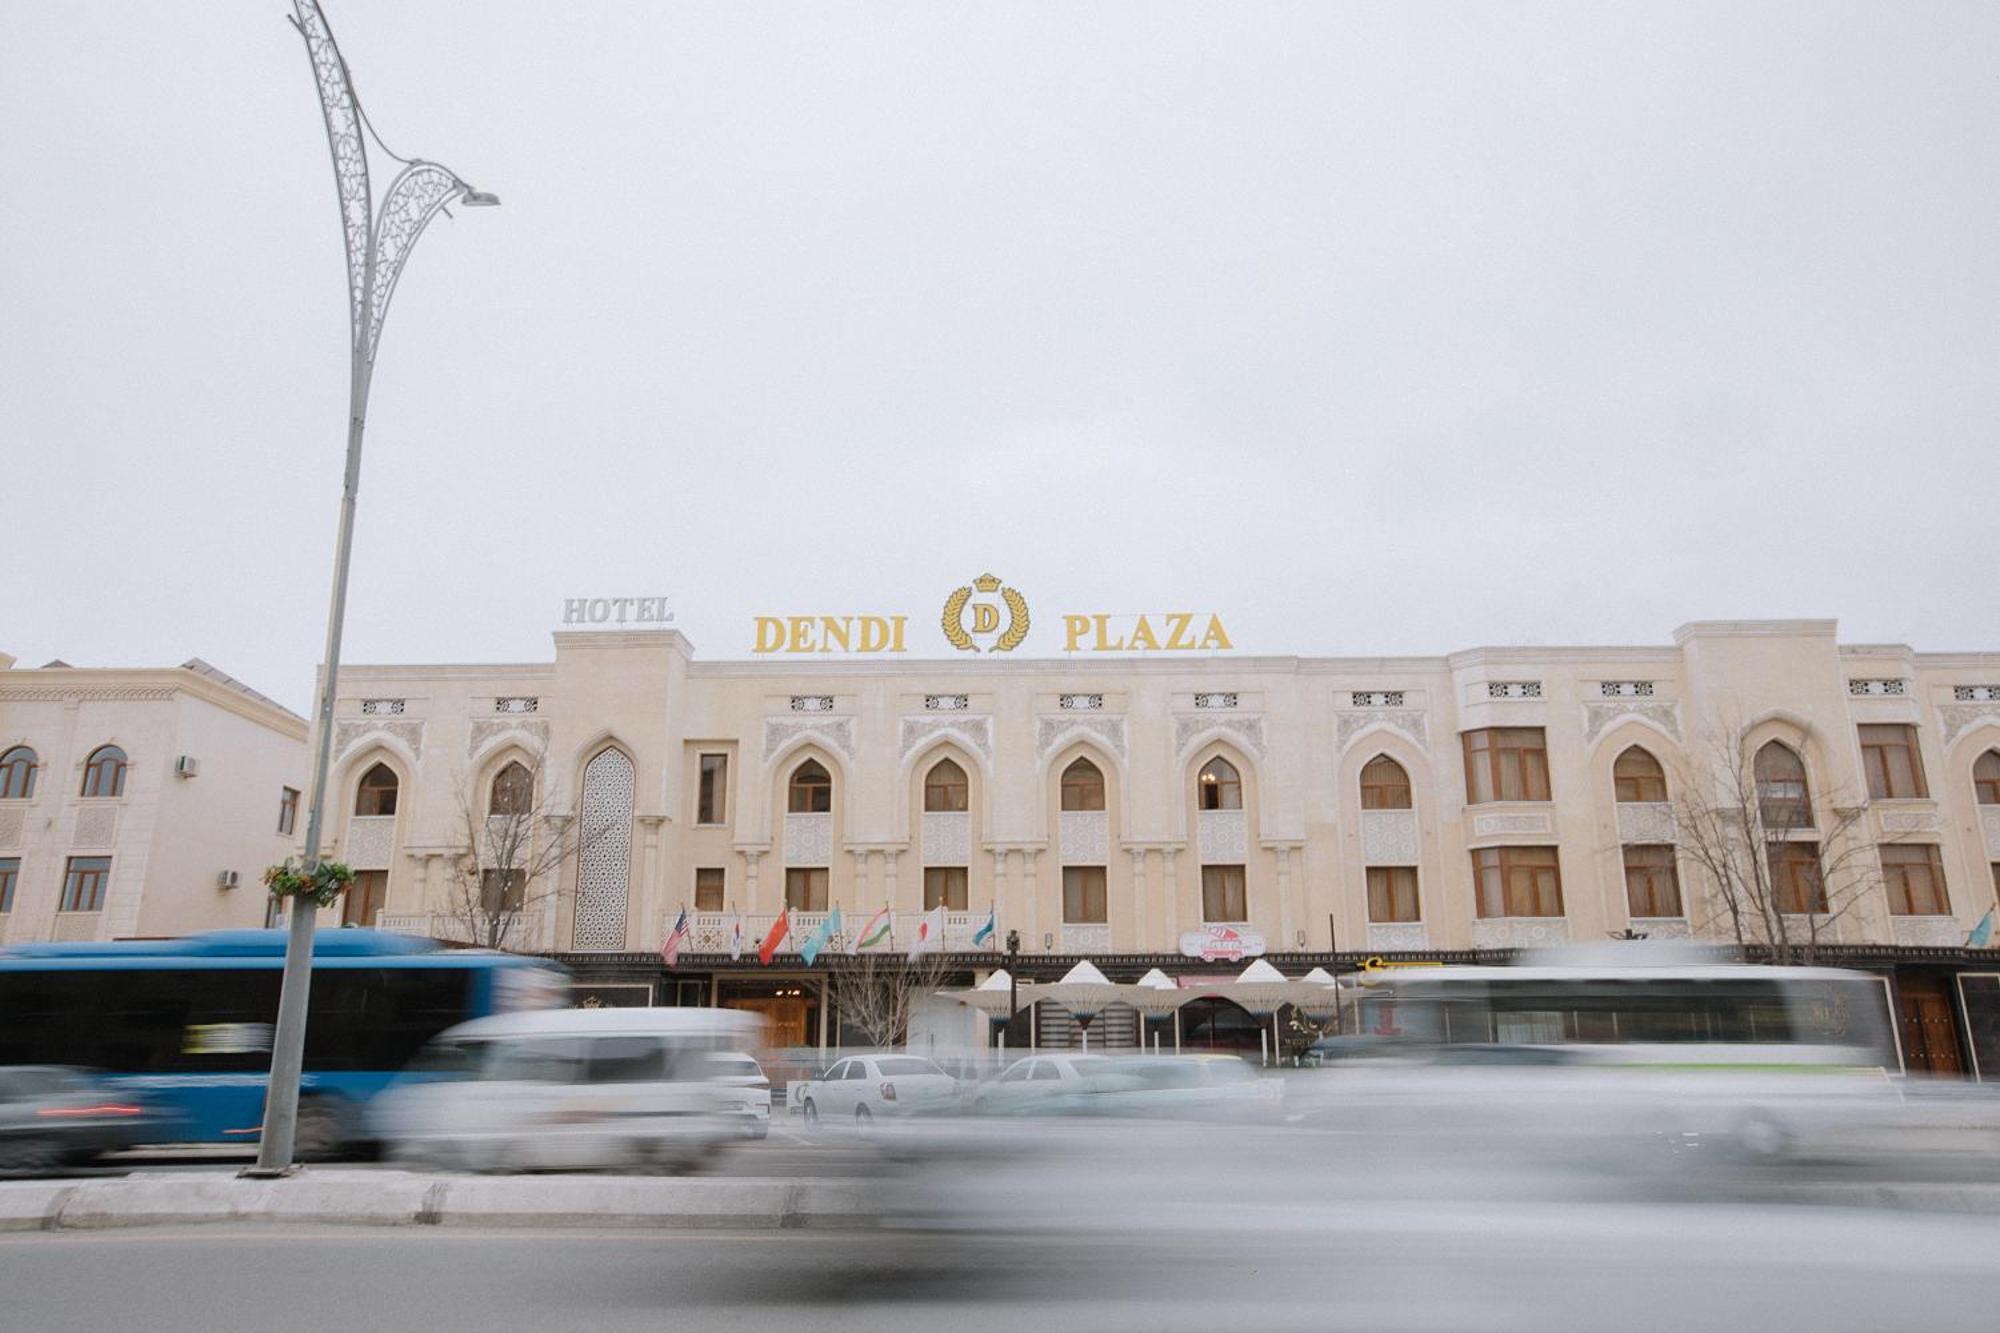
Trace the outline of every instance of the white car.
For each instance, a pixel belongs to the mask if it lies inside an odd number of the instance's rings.
[[[929,1059],[905,1055],[851,1056],[837,1061],[818,1078],[797,1084],[789,1091],[808,1125],[825,1120],[864,1123],[879,1118],[955,1112],[959,1101],[959,1082]]]
[[[966,1110],[980,1115],[1001,1115],[1027,1113],[1055,1098],[1083,1091],[1086,1078],[1111,1068],[1110,1056],[1053,1054],[1020,1058],[972,1092],[966,1099]]]
[[[652,1166],[687,1168],[720,1143],[741,1138],[744,1089],[718,1083],[712,1056],[753,1043],[762,1024],[755,1014],[691,1007],[578,1009],[499,1015],[459,1025],[442,1033],[370,1107],[371,1125],[397,1162],[494,1171]]]
[[[708,1082],[718,1090],[722,1114],[738,1119],[749,1138],[766,1139],[770,1128],[771,1102],[770,1083],[762,1068],[754,1058],[745,1052],[712,1052],[707,1056]]]

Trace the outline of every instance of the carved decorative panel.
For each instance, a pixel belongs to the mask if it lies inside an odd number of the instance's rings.
[[[1425,716],[1421,711],[1405,710],[1339,714],[1336,719],[1336,739],[1338,747],[1344,751],[1362,731],[1373,727],[1385,726],[1401,734],[1421,746],[1428,746]]]
[[[1109,860],[1108,815],[1102,811],[1062,811],[1059,815],[1059,858],[1063,864],[1103,864]]]
[[[86,804],[78,807],[73,834],[73,848],[112,848],[116,843],[119,809],[114,805]]]
[[[424,723],[416,720],[384,720],[371,718],[339,720],[335,725],[334,749],[337,757],[343,757],[375,738],[386,735],[393,737],[407,747],[413,756],[421,758],[424,732]]]
[[[1200,856],[1204,863],[1241,863],[1247,859],[1247,827],[1243,810],[1203,810],[1197,812]]]
[[[1364,810],[1361,814],[1361,831],[1364,863],[1370,865],[1413,864],[1418,861],[1418,830],[1415,810]]]
[[[534,738],[539,748],[546,748],[548,736],[548,723],[538,718],[525,720],[485,718],[472,721],[468,732],[467,755],[472,756],[496,736],[511,733],[524,733]]]
[[[1607,728],[1623,718],[1639,718],[1652,722],[1678,741],[1682,737],[1677,706],[1667,701],[1621,700],[1613,702],[1588,702],[1584,704],[1586,744],[1594,742]]]
[[[921,856],[924,865],[947,866],[969,865],[970,860],[970,814],[966,812],[937,812],[927,811],[922,813],[922,835]]]
[[[14,848],[21,846],[24,840],[26,809],[19,805],[0,806],[0,847]]]
[[[1108,952],[1112,946],[1109,924],[1065,923],[1061,927],[1061,945],[1063,952],[1071,954]]]
[[[1424,951],[1430,949],[1428,929],[1425,924],[1419,923],[1371,923],[1367,928],[1368,949],[1387,952]]]
[[[584,771],[579,834],[582,846],[572,941],[576,949],[621,949],[625,946],[631,860],[635,775],[632,763],[620,750],[607,749],[591,760]]]
[[[1079,732],[1090,735],[1122,760],[1126,754],[1126,719],[1122,716],[1039,715],[1037,721],[1037,746],[1039,755],[1045,760],[1065,738]]]
[[[1631,929],[1654,940],[1686,940],[1693,936],[1688,922],[1681,917],[1656,918],[1632,918]]]
[[[1261,756],[1265,753],[1263,718],[1259,715],[1176,715],[1176,751],[1184,751],[1196,735],[1213,730],[1220,730],[1237,736],[1252,753]]]
[[[355,817],[350,819],[344,844],[341,850],[342,859],[354,870],[385,870],[390,868],[393,858],[396,815]]]
[[[832,815],[828,813],[787,813],[785,817],[784,860],[788,867],[830,866],[832,859]]]
[[[1475,838],[1504,835],[1551,835],[1553,826],[1552,814],[1541,811],[1475,813],[1473,817],[1473,831]]]
[[[1616,806],[1619,841],[1624,844],[1663,844],[1677,842],[1677,825],[1672,804],[1667,802],[1620,802]]]
[[[1966,944],[1967,932],[1953,916],[1891,916],[1891,926],[1894,943],[1901,946],[1956,947]]]
[[[991,758],[991,719],[985,715],[961,714],[949,717],[906,717],[901,720],[900,753],[905,760],[938,735],[950,734],[959,739],[983,758]]]
[[[1526,948],[1559,945],[1569,942],[1569,932],[1566,917],[1529,917],[1525,918],[1479,918],[1474,920],[1472,931],[1473,943],[1475,948]]]
[[[853,720],[848,717],[816,719],[766,718],[764,724],[763,758],[768,761],[781,749],[798,737],[806,737],[850,759],[854,755]]]

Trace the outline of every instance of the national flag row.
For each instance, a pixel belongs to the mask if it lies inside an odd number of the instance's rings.
[[[886,906],[875,913],[859,931],[847,940],[846,954],[893,950],[894,938],[891,910]],[[807,966],[813,966],[835,936],[841,933],[844,918],[837,904],[797,946],[796,952]],[[912,958],[944,947],[945,909],[941,905],[923,914],[918,920],[915,937],[906,950]],[[663,943],[660,955],[670,968],[678,965],[679,956],[691,936],[690,913],[684,904]],[[790,906],[784,908],[756,948],[758,960],[768,966],[791,933]],[[742,959],[746,941],[742,913],[732,913],[729,954],[732,960]],[[994,909],[989,908],[988,916],[972,936],[972,946],[979,949],[993,938],[996,924]]]

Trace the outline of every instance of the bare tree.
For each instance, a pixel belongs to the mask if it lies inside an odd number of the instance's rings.
[[[1811,792],[1801,767],[1796,779],[1775,771],[1758,772],[1759,748],[1749,745],[1747,728],[1732,721],[1718,721],[1708,727],[1691,755],[1680,761],[1672,803],[1681,854],[1698,869],[1709,893],[1710,916],[1696,923],[1697,932],[1725,923],[1739,946],[1761,948],[1773,964],[1812,964],[1840,918],[1857,909],[1883,881],[1875,843],[1868,835],[1868,805],[1843,791]],[[1802,764],[1800,745],[1789,744],[1788,753]]]
[[[828,986],[842,1023],[861,1030],[875,1047],[893,1047],[906,1042],[913,1010],[918,1001],[940,989],[956,969],[945,952],[933,951],[911,958],[886,952],[867,951],[856,954],[833,956],[828,969]]]
[[[469,777],[457,783],[464,843],[449,861],[446,913],[465,942],[496,949],[522,943],[515,933],[538,914],[542,904],[560,893],[563,866],[572,856],[582,854],[601,832],[586,836],[572,819],[549,808],[542,752],[506,764],[485,790],[475,790]]]

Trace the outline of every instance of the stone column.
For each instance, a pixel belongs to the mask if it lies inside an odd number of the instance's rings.
[[[1168,934],[1175,942],[1174,947],[1178,949],[1178,939],[1182,929],[1179,894],[1178,871],[1178,857],[1181,847],[1173,843],[1161,847],[1166,907],[1166,925]]]
[[[1295,917],[1291,891],[1291,845],[1280,844],[1275,847],[1277,866],[1277,893],[1279,905],[1280,945],[1279,951],[1294,948]]]
[[[853,900],[847,907],[847,912],[859,912],[863,905],[872,901],[869,867],[871,849],[850,847],[848,851],[854,862],[853,885]]]
[[[1023,930],[1022,921],[1016,919],[1019,910],[1008,887],[1008,852],[1005,848],[994,847],[989,849],[994,868],[994,899],[996,911],[996,930],[999,936],[998,946],[1003,952],[1007,929]],[[1028,937],[1023,933],[1024,945]]]
[[[900,906],[898,898],[898,859],[901,854],[901,849],[893,848],[885,848],[882,853],[884,858],[884,897],[891,910],[892,918]]]
[[[666,817],[662,815],[639,815],[638,819],[642,832],[639,897],[638,927],[634,933],[628,921],[628,940],[637,948],[656,948],[663,942],[670,923],[660,924],[660,934],[657,940],[650,934],[662,911],[662,897],[666,891],[660,866],[660,829]]]
[[[1037,881],[1037,859],[1042,849],[1025,847],[1020,849],[1023,863],[1023,895],[1025,899],[1029,938],[1039,939],[1041,931],[1039,920],[1039,897]]]
[[[745,860],[744,894],[745,898],[742,910],[748,915],[756,913],[760,908],[759,873],[759,861],[765,853],[765,849],[742,849]]]
[[[1128,849],[1130,857],[1132,878],[1134,938],[1131,945],[1135,952],[1150,952],[1149,917],[1147,906],[1146,869],[1146,850],[1142,847],[1133,847]]]

